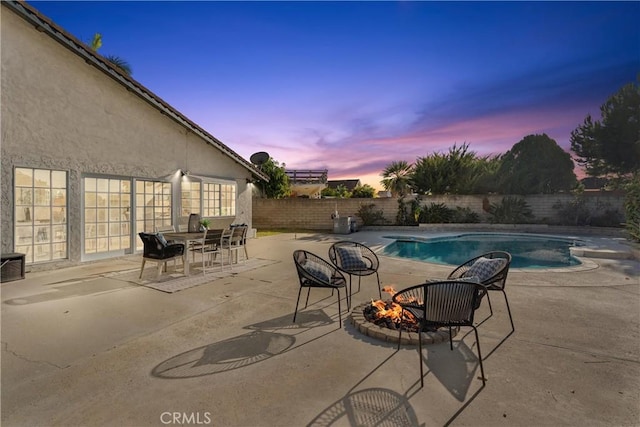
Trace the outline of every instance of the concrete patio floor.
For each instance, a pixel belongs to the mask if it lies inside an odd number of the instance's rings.
[[[171,294],[113,278],[106,273],[140,268],[139,255],[52,271],[29,273],[26,279],[2,284],[1,426],[151,426],[174,425],[248,426],[628,426],[640,425],[640,266],[637,260],[590,259],[592,267],[561,272],[511,270],[506,284],[516,329],[512,335],[503,297],[492,294],[494,315],[478,327],[487,383],[482,388],[474,334],[466,327],[454,340],[453,352],[447,342],[424,347],[425,385],[421,390],[417,349],[377,341],[356,331],[343,311],[343,326],[339,329],[336,297],[323,290],[312,290],[309,307],[301,311],[295,324],[291,323],[299,285],[292,259],[293,249],[307,249],[326,258],[329,246],[343,236],[380,249],[382,232],[361,232],[346,236],[323,234],[282,234],[249,240],[249,256],[273,261],[267,265]],[[381,282],[401,289],[430,278],[445,278],[451,267],[381,256]],[[378,296],[374,278],[367,277],[354,297],[354,306]],[[485,302],[476,315],[479,321],[488,316],[488,307]]]

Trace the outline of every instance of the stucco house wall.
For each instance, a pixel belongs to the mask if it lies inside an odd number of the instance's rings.
[[[9,8],[2,6],[1,15],[1,193],[2,253],[14,252],[14,167],[54,169],[68,171],[67,195],[68,207],[68,259],[57,263],[73,263],[81,261],[82,217],[82,177],[91,174],[136,179],[173,180],[173,222],[181,222],[178,216],[180,199],[179,170],[189,171],[190,175],[236,181],[236,217],[227,218],[229,222],[252,224],[252,206],[250,181],[255,175],[249,163],[222,151],[201,137],[197,132],[182,125],[73,51],[63,46],[49,34],[36,28]]]

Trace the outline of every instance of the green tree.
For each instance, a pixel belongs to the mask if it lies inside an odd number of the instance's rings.
[[[96,52],[97,52],[102,45],[102,37],[100,33],[95,33],[90,43],[89,44],[92,50]]]
[[[385,167],[382,173],[383,180],[381,182],[385,190],[390,191],[393,196],[402,197],[408,194],[411,190],[410,183],[410,178],[412,169],[412,165],[405,161],[394,161]]]
[[[470,151],[467,143],[459,147],[455,144],[450,148],[448,153],[434,153],[426,157],[421,157],[416,161],[411,178],[415,190],[420,194],[471,194],[478,171],[478,159],[475,153]]]
[[[276,199],[288,197],[291,193],[291,184],[288,176],[285,172],[285,166],[284,162],[281,167],[279,163],[272,158],[269,158],[261,167],[261,171],[269,177],[269,181],[258,180],[257,185],[261,190],[263,195],[268,198],[274,198]]]
[[[345,185],[340,184],[334,188],[330,187],[325,187],[321,192],[321,196],[326,197],[349,198],[351,197],[351,193],[350,193]]]
[[[601,107],[601,121],[593,121],[591,115],[587,116],[582,125],[571,132],[571,148],[577,157],[577,163],[584,166],[586,173],[591,176],[604,176],[611,174],[623,177],[640,171],[640,85],[636,83],[629,83],[621,88],[618,92],[610,97]]]
[[[124,73],[128,75],[132,75],[132,68],[129,63],[125,60],[117,56],[113,55],[104,55],[105,59],[109,60],[112,64],[121,69]],[[102,45],[102,35],[99,33],[95,33],[92,39],[89,43],[90,48],[97,53]]]
[[[502,155],[496,155],[492,156],[487,156],[476,158],[472,165],[468,175],[468,182],[469,194],[486,194],[499,192],[499,171],[502,164]]]
[[[625,209],[625,225],[632,240],[640,243],[640,174],[636,174],[633,178],[626,183],[625,188],[625,199],[624,203]]]
[[[545,134],[536,134],[525,137],[503,156],[499,172],[501,191],[505,194],[551,194],[562,190],[568,191],[576,185],[577,180],[574,171],[574,164],[569,153],[565,151],[552,139]]]
[[[375,189],[369,185],[367,184],[363,184],[365,185],[357,186],[355,187],[351,194],[351,198],[373,198],[375,194]]]
[[[113,55],[106,55],[105,58],[111,62],[117,67],[121,69],[124,73],[131,77],[132,74],[132,68],[129,63],[125,60],[117,56]]]
[[[326,187],[321,190],[321,197],[338,197],[338,194],[335,188],[331,187]]]

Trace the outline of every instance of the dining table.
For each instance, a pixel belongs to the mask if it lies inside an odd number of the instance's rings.
[[[185,249],[183,257],[184,271],[185,276],[189,276],[190,274],[188,250],[192,243],[202,243],[204,235],[204,232],[167,232],[162,234],[166,240],[170,240],[179,242],[184,243]]]

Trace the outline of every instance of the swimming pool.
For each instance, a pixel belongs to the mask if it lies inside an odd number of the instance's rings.
[[[487,252],[499,250],[509,252],[512,256],[511,268],[526,268],[530,269],[567,267],[582,264],[579,260],[570,254],[570,247],[583,246],[584,242],[578,239],[549,236],[504,233],[467,233],[462,234],[430,238],[426,238],[407,236],[385,236],[385,238],[396,240],[384,248],[383,253],[387,255],[442,264],[459,265],[472,258]]]

